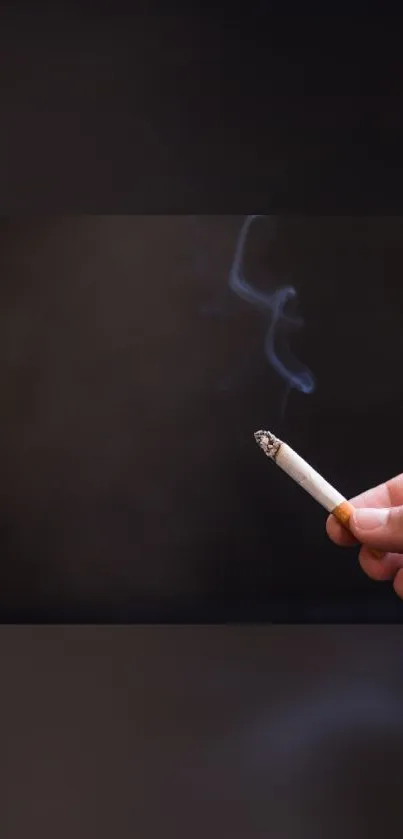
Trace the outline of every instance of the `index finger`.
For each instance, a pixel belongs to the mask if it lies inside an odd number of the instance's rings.
[[[403,473],[386,482],[368,490],[355,497],[349,502],[356,507],[369,507],[376,508],[398,506],[403,504]],[[332,514],[327,518],[326,529],[329,538],[339,546],[351,546],[357,543],[349,531],[338,522]]]

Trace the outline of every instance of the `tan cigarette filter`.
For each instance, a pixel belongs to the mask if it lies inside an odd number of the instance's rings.
[[[331,511],[335,518],[345,527],[350,530],[349,524],[351,516],[354,511],[354,507],[349,501],[345,500],[334,509]],[[375,558],[380,559],[385,555],[384,552],[379,551],[375,549],[371,548],[370,550],[372,554]]]

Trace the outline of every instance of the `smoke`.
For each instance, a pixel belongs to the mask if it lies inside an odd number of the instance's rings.
[[[244,271],[245,252],[249,233],[252,225],[256,220],[268,217],[254,214],[246,217],[238,236],[234,256],[229,275],[229,289],[241,299],[260,311],[269,319],[264,342],[264,352],[270,365],[284,381],[287,386],[287,395],[291,387],[305,394],[311,394],[315,389],[315,380],[312,372],[292,355],[289,349],[286,335],[290,328],[299,328],[304,325],[302,319],[287,313],[289,302],[296,299],[297,294],[295,288],[291,286],[283,286],[272,292],[264,291],[256,288],[246,279]]]

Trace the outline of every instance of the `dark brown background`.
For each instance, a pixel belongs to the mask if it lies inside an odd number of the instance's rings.
[[[292,392],[282,415],[284,386],[263,356],[265,321],[246,304],[226,299],[229,268],[242,216],[80,216],[3,220],[0,229],[0,457],[2,476],[0,495],[1,582],[0,611],[4,619],[103,620],[169,619],[324,620],[400,619],[401,606],[387,585],[374,585],[360,572],[355,551],[339,552],[325,537],[323,511],[261,456],[252,438],[255,428],[271,426],[348,496],[402,470],[401,432],[403,413],[399,364],[403,347],[401,324],[402,224],[401,218],[280,217],[273,242],[262,227],[249,277],[268,289],[289,281],[297,288],[299,311],[306,324],[291,340],[292,351],[316,373],[317,391],[310,396]]]
[[[402,212],[401,149],[401,58],[399,17],[362,15],[331,10],[323,12],[264,3],[232,10],[229,21],[227,4],[183,4],[181,9],[163,3],[129,4],[61,3],[3,3],[1,10],[0,86],[2,119],[6,127],[0,138],[2,169],[1,206],[8,212],[42,211],[99,212],[266,212],[268,200],[283,211]]]
[[[263,460],[251,437],[257,425],[271,423],[347,495],[400,470],[401,220],[329,220],[323,215],[401,211],[401,29],[394,20],[338,14],[279,13],[266,7],[229,18],[226,6],[172,11],[168,6],[109,10],[94,3],[1,5],[0,66],[2,200],[5,213],[15,215],[0,230],[0,377],[1,383],[0,618],[14,620],[258,619],[400,619],[401,607],[387,586],[374,586],[362,577],[353,553],[341,554],[325,540],[323,512]],[[260,354],[264,325],[246,306],[227,317],[221,307],[240,218],[118,218],[121,212],[265,212],[286,210],[274,247],[261,247],[260,275],[284,279],[296,285],[305,326],[292,347],[317,375],[318,391],[308,399],[293,394],[281,419],[282,388]],[[47,219],[27,220],[26,211],[46,211]],[[78,212],[107,212],[110,217],[77,217]],[[322,220],[307,218],[313,207]],[[57,209],[76,217],[57,218]]]
[[[400,615],[401,605],[360,576],[353,555],[341,556],[323,538],[323,513],[268,470],[250,441],[251,425],[275,416],[280,395],[262,357],[225,397],[214,386],[237,365],[262,325],[246,310],[233,321],[199,318],[199,304],[213,301],[226,273],[239,220],[208,223],[208,242],[216,242],[204,273],[192,274],[192,299],[182,302],[195,250],[184,258],[185,223],[142,230],[142,245],[130,221],[48,220],[5,225],[2,232],[1,481],[2,617],[129,618],[168,614],[360,619]],[[401,814],[401,637],[397,629],[335,630],[244,630],[140,629],[3,628],[1,633],[2,835],[9,839],[34,831],[40,835],[139,835],[351,837],[399,833]],[[261,211],[285,189],[284,209],[330,206],[350,214],[357,198],[363,212],[393,207],[380,188],[387,180],[401,213],[401,29],[392,23],[382,52],[380,17],[369,27],[362,17],[325,14],[322,36],[307,15],[275,21],[248,25],[228,25],[228,13],[161,15],[161,10],[124,17],[84,8],[51,4],[52,27],[43,22],[36,4],[12,5],[6,27],[1,9],[2,202],[6,212],[62,208],[77,211]],[[398,469],[401,421],[399,391],[400,222],[376,222],[362,237],[349,222],[327,233],[323,224],[282,233],[286,252],[307,325],[297,349],[318,374],[319,390],[311,400],[292,399],[282,429],[341,488],[353,491]],[[163,420],[176,445],[154,447]],[[373,456],[374,422],[387,430]],[[268,503],[275,495],[279,506],[268,527]],[[179,281],[178,253],[187,265]],[[144,291],[144,274],[152,278],[152,290]],[[365,46],[370,62],[359,61]]]
[[[0,764],[2,837],[16,839],[33,831],[42,837],[105,836],[178,837],[252,839],[274,836],[284,839],[362,839],[402,832],[403,818],[400,793],[403,764],[401,629],[396,627],[303,627],[201,627],[87,627],[3,627],[0,632],[1,685]]]

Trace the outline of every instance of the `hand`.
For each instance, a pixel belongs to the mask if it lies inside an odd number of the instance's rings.
[[[331,515],[327,518],[326,529],[329,537],[339,546],[350,546],[358,543],[362,545],[359,555],[360,564],[365,573],[374,580],[393,580],[393,586],[399,597],[403,598],[403,473],[385,483],[367,491],[350,501],[357,508],[350,519],[351,534]],[[385,556],[376,560],[367,548],[373,548],[385,552]]]

